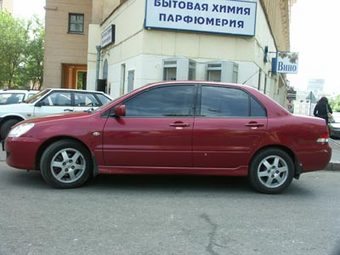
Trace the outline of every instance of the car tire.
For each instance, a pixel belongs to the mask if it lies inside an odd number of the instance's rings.
[[[250,165],[249,176],[249,180],[252,187],[259,192],[264,193],[271,194],[275,194],[280,193],[287,188],[290,184],[293,178],[294,174],[294,164],[292,158],[284,151],[279,149],[275,149],[271,148],[262,151],[255,155]]]
[[[21,120],[14,119],[11,119],[7,120],[1,125],[0,134],[3,141],[7,136],[9,132],[12,127],[13,126],[19,122]]]
[[[80,186],[90,179],[92,171],[92,160],[89,151],[84,146],[77,142],[72,140],[62,140],[54,143],[45,149],[42,155],[40,163],[40,170],[43,178],[47,183],[53,187],[66,189],[69,188],[75,188]]]

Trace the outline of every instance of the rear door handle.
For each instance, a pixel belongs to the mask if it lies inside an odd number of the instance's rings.
[[[176,122],[169,124],[171,127],[188,127],[191,125],[187,123],[186,123],[179,121],[181,122]]]
[[[249,122],[249,123],[244,126],[246,126],[251,128],[254,129],[261,127],[264,127],[264,124],[255,122]]]
[[[64,109],[64,112],[73,112],[73,110],[71,109]]]

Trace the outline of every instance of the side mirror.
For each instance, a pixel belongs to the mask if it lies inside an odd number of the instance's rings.
[[[124,105],[118,105],[120,106],[116,106],[114,109],[114,113],[115,117],[119,117],[118,118],[126,115],[126,106]]]

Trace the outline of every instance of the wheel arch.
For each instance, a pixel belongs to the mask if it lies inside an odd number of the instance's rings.
[[[0,122],[0,140],[3,141],[4,141],[7,136],[9,131],[12,126],[12,125],[6,128],[3,126],[9,121],[14,120],[18,122],[25,120],[23,117],[15,115],[10,115],[3,117]],[[15,124],[17,123],[13,123],[13,125]],[[5,130],[7,131],[4,131]]]
[[[54,143],[55,142],[62,140],[70,140],[78,143],[82,145],[88,152],[91,157],[92,165],[92,176],[96,176],[98,173],[97,165],[96,160],[94,156],[88,146],[82,141],[81,140],[74,137],[66,136],[57,136],[59,137],[54,137],[47,140],[40,146],[37,152],[35,162],[35,166],[37,170],[40,170],[40,162],[43,154],[47,147]]]
[[[266,146],[261,148],[254,153],[250,159],[248,166],[248,175],[249,175],[251,164],[255,157],[261,152],[265,150],[272,149],[278,149],[283,151],[287,153],[292,160],[294,164],[294,177],[298,178],[301,172],[300,168],[299,163],[296,156],[293,151],[289,148],[283,145],[268,145]]]
[[[21,116],[17,115],[9,115],[4,117],[3,117],[0,122],[1,125],[8,120],[13,119],[15,119],[21,121],[22,121],[26,119]]]

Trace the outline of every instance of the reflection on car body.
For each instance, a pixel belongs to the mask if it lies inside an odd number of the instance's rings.
[[[47,183],[56,188],[71,188],[78,187],[97,174],[187,174],[241,176],[248,176],[252,187],[262,193],[279,193],[286,189],[294,177],[298,178],[303,173],[323,169],[328,163],[331,157],[331,149],[328,143],[329,133],[324,122],[321,118],[297,116],[293,115],[262,93],[250,86],[198,81],[151,83],[91,112],[85,112],[31,119],[21,122],[12,129],[6,140],[7,163],[15,168],[39,170]]]

